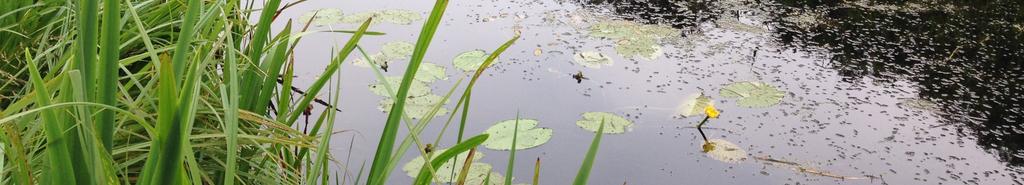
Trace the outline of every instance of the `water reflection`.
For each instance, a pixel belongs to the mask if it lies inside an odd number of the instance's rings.
[[[623,0],[593,0],[583,2],[591,6],[604,6],[625,19],[650,24],[663,24],[690,31],[699,31],[700,25],[742,15],[756,16],[771,28],[771,36],[786,49],[825,51],[829,56],[829,66],[842,75],[845,81],[856,82],[866,78],[878,83],[887,84],[899,81],[910,81],[917,84],[919,98],[936,104],[944,123],[933,124],[932,129],[956,128],[963,136],[976,137],[979,146],[997,156],[1009,166],[1024,167],[1024,80],[1024,6],[1021,1],[967,1],[945,0],[922,1],[904,0],[880,1],[795,0],[757,1],[685,1],[651,0],[645,1]]]

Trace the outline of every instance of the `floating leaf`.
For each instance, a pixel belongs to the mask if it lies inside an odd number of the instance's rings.
[[[446,72],[446,68],[432,63],[428,63],[424,62],[425,63],[421,63],[419,70],[414,78],[414,79],[422,82],[429,83],[433,82],[437,80],[446,80],[447,78]]]
[[[435,180],[440,180],[443,182],[452,182],[458,175],[466,161],[469,152],[463,152],[456,156],[455,158],[460,160],[451,160],[441,165],[441,167],[435,170],[440,173],[435,173]],[[423,156],[418,156],[404,165],[402,169],[409,177],[415,178],[424,164],[424,160]],[[476,163],[472,163],[469,175],[480,172],[474,172],[477,170],[482,170],[482,174],[486,174],[491,168],[491,166],[485,163]],[[480,152],[476,152],[473,156],[473,161],[479,160],[486,155]],[[441,149],[431,152],[436,155],[441,153],[448,149]],[[455,169],[455,176],[451,176],[450,170]]]
[[[387,57],[380,53],[375,53],[370,56],[363,58],[365,57],[356,58],[352,63],[353,65],[361,67],[369,67],[374,66],[378,66],[382,63],[388,62],[389,61]],[[371,61],[368,62],[365,58],[369,58]]]
[[[939,106],[933,102],[928,100],[917,98],[910,98],[908,99],[902,99],[898,104],[898,105],[903,107],[916,109],[930,111],[934,111],[939,109]]]
[[[657,39],[677,36],[679,35],[679,31],[669,26],[663,25],[658,25],[642,24],[630,21],[616,20],[608,21],[601,22],[591,25],[590,30],[590,35],[596,37],[615,39],[623,39],[644,37]]]
[[[599,68],[604,65],[611,65],[615,62],[608,57],[598,52],[594,51],[583,51],[585,52],[580,52],[574,55],[574,61],[579,64],[586,67],[591,68]]]
[[[413,80],[409,89],[408,96],[414,97],[419,96],[430,94],[431,89],[426,83],[419,81]],[[391,97],[391,95],[388,95],[388,91],[384,84],[380,82],[370,85],[370,89],[373,93],[378,95],[387,97]],[[402,78],[401,76],[392,76],[390,77],[385,77],[385,78],[390,86],[391,90],[396,91],[401,84]]]
[[[375,19],[373,22],[374,24],[384,22],[403,25],[407,25],[412,23],[415,21],[422,20],[422,16],[419,12],[408,10],[393,9],[395,10],[384,10],[364,12],[349,15],[344,17],[340,19],[340,22],[348,24],[353,24],[360,23],[371,17]]]
[[[405,111],[410,118],[414,119],[418,119],[426,117],[430,112],[434,110],[435,105],[442,102],[443,97],[437,95],[431,94],[423,96],[417,96],[409,97],[406,102]],[[388,98],[380,101],[378,109],[384,112],[389,112],[394,103],[393,99]],[[443,107],[438,107],[438,109],[434,116],[439,116],[447,114],[449,110]],[[448,102],[444,102],[445,105]]]
[[[684,98],[683,103],[678,107],[677,111],[681,116],[688,117],[704,114],[704,107],[710,105],[714,105],[710,98],[706,96],[702,93],[693,93],[688,95]]]
[[[394,42],[390,42],[383,45],[381,52],[383,56],[390,60],[401,60],[408,59],[412,54],[415,46],[411,43],[402,41],[398,41]]]
[[[519,125],[517,130],[515,127],[516,119],[498,122],[483,132],[489,134],[490,138],[481,145],[487,148],[497,150],[510,150],[511,148],[513,137],[513,133],[518,130],[516,141],[516,150],[526,149],[538,146],[549,141],[553,133],[553,130],[548,128],[537,128],[538,122],[537,120],[529,119],[519,119]]]
[[[354,24],[361,23],[370,18],[373,17],[377,16],[378,12],[362,12],[360,13],[352,14],[342,17],[339,22],[347,24]],[[376,20],[371,22],[371,24],[377,24],[381,22]]]
[[[320,9],[308,12],[302,15],[300,19],[304,23],[313,18],[311,24],[321,26],[341,23],[341,20],[343,16],[342,10],[334,8],[326,8],[324,9]],[[312,16],[316,13],[316,17]]]
[[[482,50],[474,50],[472,51],[465,52],[458,55],[453,59],[453,65],[458,68],[464,71],[472,71],[477,69],[481,66],[488,56],[486,52]]]
[[[602,121],[603,120],[605,124],[604,133],[607,134],[612,134],[623,133],[631,129],[633,123],[630,121],[620,116],[616,115],[612,113],[602,112],[587,112],[582,115],[582,119],[577,121],[576,125],[586,130],[593,132],[597,132]]]
[[[738,82],[729,85],[720,90],[720,95],[726,98],[740,98],[737,102],[737,104],[743,107],[754,108],[763,108],[772,106],[779,103],[784,96],[783,92],[778,90],[774,87],[765,83],[759,82]]]
[[[623,57],[628,58],[632,58],[637,57],[648,61],[656,59],[664,54],[661,47],[653,38],[640,37],[642,38],[626,39],[620,40],[615,47],[616,52],[620,54]]]
[[[756,26],[740,22],[740,21],[734,18],[722,18],[724,19],[719,19],[716,23],[719,27],[728,30],[739,32],[743,32],[756,34],[760,34],[766,32],[764,28],[759,26]]]
[[[742,149],[737,145],[725,140],[719,139],[710,139],[703,147],[705,153],[711,158],[720,161],[728,163],[738,163],[748,158],[746,151]]]
[[[397,9],[393,10],[384,10],[379,12],[378,16],[384,21],[396,24],[404,25],[408,25],[414,22],[422,19],[422,15],[418,12],[409,10],[404,10]]]

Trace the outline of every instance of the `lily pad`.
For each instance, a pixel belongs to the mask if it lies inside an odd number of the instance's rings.
[[[456,56],[453,60],[453,65],[458,68],[464,71],[472,71],[477,69],[481,66],[488,56],[488,53],[482,50],[474,50],[472,51],[465,52]]]
[[[780,91],[774,87],[768,84],[760,82],[739,82],[728,85],[720,90],[720,96],[727,98],[740,98],[737,102],[737,104],[743,107],[754,108],[763,108],[772,106],[778,104],[784,96],[784,92]]]
[[[712,159],[728,163],[738,163],[742,161],[747,159],[747,152],[735,144],[725,140],[719,139],[710,139],[703,147],[704,153]]]
[[[661,46],[652,38],[642,37],[644,38],[623,39],[618,42],[615,47],[616,52],[622,56],[628,58],[634,58],[636,57],[650,61],[656,59],[662,55],[663,53]]]
[[[445,80],[448,78],[446,74],[446,68],[432,63],[421,63],[414,79],[422,82],[429,83],[433,82],[437,80]]]
[[[515,146],[516,150],[526,149],[538,146],[547,142],[550,140],[554,130],[547,128],[537,128],[538,122],[537,120],[529,119],[519,119],[518,129],[515,127],[516,121],[515,119],[498,122],[483,132],[490,135],[490,138],[481,145],[487,148],[497,150],[510,150],[513,140],[513,135],[517,130]]]
[[[353,60],[352,64],[356,66],[363,67],[379,66],[382,63],[387,62],[390,60],[381,53],[376,53],[366,57],[360,57]],[[369,61],[368,61],[364,58],[368,58],[371,60]]]
[[[421,96],[426,95],[431,93],[431,89],[426,83],[416,80],[412,80],[410,88],[408,92],[408,96]],[[373,93],[381,96],[390,97],[387,89],[382,82],[380,82],[370,85],[370,89]],[[392,76],[390,77],[384,77],[390,87],[391,91],[397,92],[403,77],[397,76]]]
[[[581,65],[589,68],[593,68],[597,69],[605,65],[611,65],[615,62],[608,57],[598,52],[594,51],[583,51],[585,52],[580,52],[574,55],[573,58],[575,62]]]
[[[423,96],[419,96],[409,97],[404,108],[404,112],[412,119],[418,119],[422,118],[427,117],[437,104],[440,103],[443,97],[437,95],[431,94]],[[378,109],[386,113],[390,111],[394,103],[393,99],[388,98],[380,101]],[[439,107],[434,115],[435,117],[438,116],[446,115],[449,110],[443,107]],[[445,105],[448,102],[444,102]]]
[[[422,16],[419,12],[408,10],[395,9],[393,10],[383,10],[379,12],[378,16],[384,21],[395,24],[405,25],[409,25],[415,21],[422,20]]]
[[[326,8],[324,9],[320,9],[308,12],[299,17],[303,24],[313,18],[311,24],[319,26],[329,25],[341,23],[341,20],[343,16],[343,13],[341,9],[331,8]],[[317,16],[313,17],[314,13]]]
[[[590,28],[590,36],[603,38],[616,39],[624,39],[639,38],[643,37],[648,38],[653,38],[657,39],[671,37],[679,35],[679,31],[669,26],[663,25],[656,25],[642,24],[630,21],[616,20],[611,21],[606,21],[593,24]]]
[[[411,43],[402,41],[398,41],[394,42],[390,42],[383,45],[381,52],[383,56],[390,60],[401,60],[408,59],[412,54],[415,46]]]
[[[705,107],[709,106],[714,104],[709,97],[706,96],[702,93],[693,93],[686,96],[683,101],[681,105],[678,107],[677,111],[681,116],[688,117],[705,114]]]
[[[586,130],[596,133],[603,119],[605,125],[603,130],[605,134],[614,134],[623,133],[630,130],[633,124],[632,122],[628,120],[623,117],[616,115],[612,113],[602,112],[587,112],[582,115],[582,119],[577,121],[576,125]]]
[[[347,24],[357,24],[361,23],[370,18],[373,17],[377,16],[378,12],[362,12],[360,13],[352,14],[342,17],[339,22]],[[373,24],[377,24],[381,22],[379,21],[375,19],[375,20],[370,23]]]
[[[392,10],[384,10],[364,12],[349,15],[344,17],[340,19],[340,22],[348,24],[354,24],[361,23],[367,19],[374,18],[373,24],[381,23],[382,22],[386,22],[394,24],[407,25],[419,20],[423,19],[422,15],[418,12],[409,10],[394,9]]]
[[[456,156],[455,158],[460,160],[451,160],[441,165],[441,167],[435,170],[439,172],[447,172],[445,173],[435,173],[436,179],[446,183],[455,180],[453,177],[457,177],[461,169],[465,163],[469,152],[463,152]],[[418,156],[404,165],[402,169],[408,176],[414,178],[417,176],[425,161],[423,156]],[[469,176],[475,173],[486,174],[491,168],[490,164],[482,163],[478,163],[472,162]],[[482,152],[476,152],[473,156],[473,161],[479,160],[485,156]],[[447,149],[440,149],[432,152],[434,156],[445,151]],[[451,176],[451,170],[455,168],[455,176]],[[481,172],[475,172],[477,171],[483,171]]]

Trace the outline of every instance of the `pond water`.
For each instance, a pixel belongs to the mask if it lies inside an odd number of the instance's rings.
[[[595,184],[1024,184],[1024,67],[1024,4],[1017,1],[974,2],[945,0],[866,1],[736,0],[712,1],[610,1],[518,0],[514,1],[452,1],[424,61],[446,68],[435,82],[426,83],[433,94],[443,95],[460,79],[471,74],[451,65],[458,54],[475,50],[492,51],[519,31],[522,36],[475,85],[466,133],[474,136],[496,123],[517,117],[539,120],[538,127],[553,129],[551,140],[539,146],[518,151],[514,174],[516,183],[528,183],[532,177],[535,158],[542,158],[541,184],[571,184],[594,133],[575,125],[585,112],[608,112],[623,116],[635,124],[626,133],[605,135],[589,182]],[[382,98],[369,89],[377,80],[371,68],[352,65],[362,54],[353,54],[342,68],[341,105],[336,130],[352,130],[335,136],[331,153],[342,162],[334,171],[354,175],[364,161],[369,165],[387,114],[377,109]],[[409,10],[425,18],[434,2],[418,0],[346,1],[310,0],[284,11],[280,18],[299,20],[307,13],[319,9],[338,9],[344,16],[380,10]],[[341,48],[349,34],[315,33],[306,36],[296,51],[298,86],[311,84],[330,59],[332,48]],[[704,116],[680,117],[677,108],[694,92],[706,94],[721,112],[720,118],[709,120],[704,131],[709,139],[734,143],[730,151],[743,151],[747,154],[724,160],[702,152],[703,139],[695,126]],[[373,25],[371,29],[388,35],[363,37],[362,46],[371,54],[381,51],[386,43],[400,41],[414,43],[423,21],[407,16],[413,22],[406,26],[401,19]],[[724,87],[741,82],[760,82],[783,92],[779,104],[755,105],[720,94]],[[504,174],[509,152],[481,148],[483,162],[493,165],[495,171]],[[606,57],[613,62],[595,69],[576,62],[575,55],[586,52],[586,59]],[[432,142],[448,115],[437,117],[422,135]],[[408,60],[391,61],[385,76],[401,76]],[[408,184],[411,180],[398,166],[392,174],[390,184]],[[311,29],[354,29],[355,24],[338,23],[311,27]],[[448,128],[440,149],[454,144],[456,126]],[[589,78],[578,83],[572,76],[578,72]],[[411,149],[403,163],[419,155]],[[444,108],[451,110],[459,92]],[[408,131],[402,126],[400,137]]]

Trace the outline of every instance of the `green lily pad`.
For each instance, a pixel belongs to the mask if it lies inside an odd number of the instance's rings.
[[[603,119],[605,125],[604,128],[604,134],[614,134],[623,133],[630,130],[633,124],[632,122],[628,120],[623,117],[616,115],[612,113],[602,112],[587,112],[582,115],[582,119],[577,121],[576,125],[586,130],[596,133]]]
[[[414,79],[422,82],[429,83],[433,82],[437,80],[447,80],[446,69],[442,66],[437,65],[432,63],[421,63]]]
[[[431,88],[425,83],[417,80],[413,80],[410,87],[408,92],[408,96],[421,96],[425,95],[430,94]],[[375,94],[380,95],[378,96],[392,97],[388,92],[387,88],[385,87],[383,83],[379,82],[374,84],[370,85],[370,90]],[[397,92],[399,88],[402,78],[401,76],[393,76],[389,77],[384,77],[390,87],[391,91]]]
[[[658,39],[677,36],[679,35],[679,31],[669,26],[663,25],[656,25],[642,24],[630,21],[616,20],[606,21],[593,24],[590,28],[590,36],[603,38],[616,39],[648,38]]]
[[[408,59],[412,54],[415,46],[411,43],[402,41],[398,41],[394,42],[390,42],[383,45],[381,52],[383,56],[390,60],[401,60]]]
[[[576,63],[589,68],[593,68],[597,69],[604,65],[611,65],[615,62],[608,57],[598,52],[594,51],[583,51],[585,52],[580,52],[574,55],[573,58]]]
[[[720,90],[720,96],[727,98],[740,98],[737,102],[737,104],[743,107],[754,108],[763,108],[772,106],[778,104],[784,96],[784,92],[780,91],[774,87],[768,84],[760,82],[739,82],[728,85]]]
[[[341,20],[343,16],[343,13],[341,9],[331,8],[327,8],[323,9],[320,9],[308,12],[302,15],[299,20],[301,20],[303,24],[313,18],[311,24],[319,26],[329,25],[341,23]],[[312,16],[316,13],[316,17]]]
[[[352,14],[345,16],[339,20],[339,22],[347,24],[359,24],[363,22],[372,17],[373,17],[377,16],[378,12],[362,12],[360,13]],[[372,24],[376,24],[380,23],[380,21],[376,19],[370,23]]]
[[[748,158],[746,151],[741,148],[737,145],[728,141],[720,139],[711,139],[704,145],[704,153],[709,157],[716,160],[728,163],[738,163]]]
[[[465,52],[456,56],[453,60],[453,65],[458,68],[464,71],[472,71],[478,69],[484,62],[489,54],[482,50],[474,50],[472,51]]]
[[[678,108],[677,111],[681,116],[688,117],[705,114],[705,107],[714,104],[709,97],[706,96],[702,93],[694,93],[685,97],[682,103]]]
[[[341,18],[339,22],[349,24],[356,24],[361,23],[367,19],[374,18],[373,24],[377,24],[382,22],[386,22],[394,24],[407,25],[419,20],[423,19],[422,15],[418,12],[409,10],[392,9],[394,10],[384,10],[364,12],[349,15]]]
[[[382,63],[387,62],[390,60],[381,53],[376,53],[366,57],[360,57],[353,60],[352,64],[359,67],[365,67],[378,66]],[[364,58],[368,58],[371,60],[369,61],[368,61]]]
[[[426,117],[433,111],[435,106],[443,100],[443,97],[437,95],[431,94],[423,96],[419,96],[409,97],[404,108],[404,112],[412,119],[418,119]],[[394,103],[393,99],[388,98],[380,101],[378,109],[386,113],[390,111]],[[434,115],[435,117],[445,115],[450,111],[446,108],[442,107],[438,107],[437,111]],[[444,104],[448,103],[447,100]]]
[[[435,173],[436,178],[434,179],[445,183],[454,181],[458,175],[466,161],[468,154],[468,152],[463,152],[456,156],[455,158],[460,160],[451,160],[441,165],[441,167],[435,170],[438,172],[446,172],[444,173]],[[418,156],[404,165],[402,169],[408,176],[414,178],[417,176],[425,161],[423,156]],[[475,173],[485,174],[491,170],[491,165],[484,163],[479,163],[473,162],[471,165],[470,173],[466,175],[471,175]],[[479,160],[485,156],[482,152],[476,152],[473,156],[473,161]],[[432,152],[434,156],[445,151],[447,149],[440,149]],[[455,168],[455,176],[451,176],[451,170]],[[481,171],[483,172],[476,172]]]
[[[650,61],[660,57],[663,53],[661,46],[652,38],[640,37],[642,38],[623,39],[618,42],[615,47],[616,52],[622,56],[628,58],[636,58],[636,57]]]
[[[515,127],[516,121],[515,119],[498,122],[483,132],[490,135],[490,138],[481,145],[487,148],[497,150],[510,150],[513,140],[513,135],[517,130],[515,146],[516,150],[526,149],[538,146],[547,142],[550,140],[554,130],[547,128],[537,128],[538,122],[537,120],[529,119],[519,119],[518,129]]]
[[[404,25],[408,25],[416,21],[424,19],[419,12],[408,10],[393,9],[395,10],[384,10],[380,11],[378,15],[382,20],[390,23]]]

